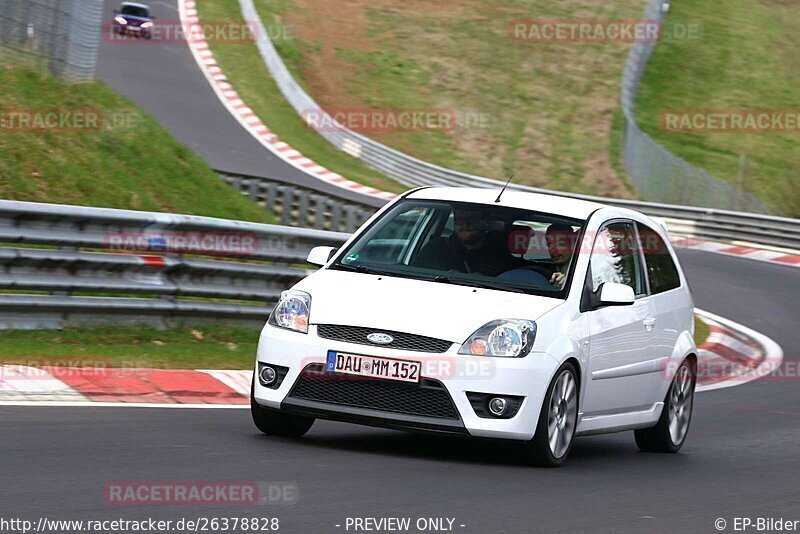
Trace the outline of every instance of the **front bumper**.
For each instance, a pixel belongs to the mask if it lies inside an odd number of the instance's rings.
[[[559,364],[557,360],[545,353],[532,353],[523,358],[500,358],[457,355],[458,345],[453,345],[447,352],[439,354],[397,350],[318,338],[315,325],[310,326],[308,335],[266,325],[261,333],[257,358],[259,362],[287,367],[288,371],[280,386],[275,389],[262,386],[255,380],[254,398],[259,404],[283,411],[322,418],[399,429],[454,433],[480,437],[526,440],[533,438],[543,399],[549,383]],[[422,416],[366,407],[356,407],[297,398],[290,395],[304,369],[311,364],[324,364],[329,350],[348,353],[416,361],[422,362],[422,377],[442,383],[457,412],[456,418]],[[467,396],[466,392],[525,397],[516,415],[510,419],[478,417]]]
[[[116,23],[117,32],[121,34],[142,35],[149,35],[151,28],[142,28],[141,26],[123,25]]]

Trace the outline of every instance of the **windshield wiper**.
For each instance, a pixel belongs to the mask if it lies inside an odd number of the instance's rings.
[[[526,293],[524,290],[518,287],[479,281],[459,278],[457,279],[453,279],[446,275],[438,275],[433,278],[433,282],[445,283],[488,289],[507,291],[518,293]]]
[[[339,270],[343,270],[353,272],[357,272],[367,274],[388,275],[388,273],[370,268],[364,265],[351,265],[341,264],[337,263],[332,265],[331,268]]]

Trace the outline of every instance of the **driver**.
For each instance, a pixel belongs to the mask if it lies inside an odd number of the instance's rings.
[[[488,276],[495,276],[509,269],[511,258],[502,242],[493,242],[488,235],[489,220],[484,212],[476,211],[456,210],[454,214],[454,232],[450,237],[433,239],[421,249],[413,264],[419,267],[447,271],[451,270],[468,273],[476,272]]]

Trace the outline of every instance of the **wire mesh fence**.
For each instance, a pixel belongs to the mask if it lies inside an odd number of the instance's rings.
[[[86,81],[94,77],[102,32],[103,0],[0,0],[0,63],[32,62],[44,65],[52,74],[71,81]]]
[[[621,89],[621,105],[625,123],[622,146],[623,163],[632,184],[644,199],[665,203],[764,213],[771,213],[771,209],[756,196],[731,183],[713,176],[706,171],[694,166],[670,152],[638,127],[634,114],[636,92],[651,54],[656,45],[655,41],[643,41],[632,44],[623,73]],[[642,19],[662,23],[669,4],[663,0],[650,0]]]

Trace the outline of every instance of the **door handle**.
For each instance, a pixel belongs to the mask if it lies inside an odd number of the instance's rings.
[[[656,323],[656,319],[654,318],[647,318],[649,319],[645,319],[642,321],[647,330],[647,331],[651,331]]]

